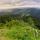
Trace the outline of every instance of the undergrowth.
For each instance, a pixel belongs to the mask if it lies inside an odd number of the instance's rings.
[[[9,16],[5,17],[7,16],[3,17],[0,17],[0,33],[1,35],[0,36],[2,36],[10,38],[12,40],[40,40],[40,30],[36,28],[35,24],[34,23],[34,22],[30,16],[29,17],[25,17],[18,19],[20,18],[16,18],[16,19],[12,17]]]

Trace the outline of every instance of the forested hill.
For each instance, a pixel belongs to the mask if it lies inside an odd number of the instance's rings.
[[[30,14],[34,17],[39,18],[40,18],[40,8],[13,8],[15,9],[10,9],[0,10],[0,15],[5,15],[9,14],[14,15],[22,15],[20,16]]]

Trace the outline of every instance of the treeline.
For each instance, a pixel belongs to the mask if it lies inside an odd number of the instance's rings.
[[[0,16],[0,23],[4,23],[5,25],[6,21],[8,22],[14,19],[14,20],[18,19],[16,20],[24,20],[22,21],[27,22],[34,27],[36,27],[40,29],[40,20],[37,19],[32,17],[31,15],[27,16],[23,15],[25,16],[15,15],[2,15],[4,16]]]
[[[27,16],[23,15],[25,16],[15,15],[2,15],[4,16],[0,16],[0,23],[5,23],[7,20],[8,22],[14,19],[26,21],[25,22],[31,21],[30,18],[32,19],[32,17],[31,16]]]

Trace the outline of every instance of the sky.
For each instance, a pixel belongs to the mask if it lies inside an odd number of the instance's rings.
[[[40,0],[0,0],[0,2],[8,3],[9,2],[22,2],[26,1],[27,2],[31,2],[40,3]]]
[[[9,3],[15,5],[22,6],[31,5],[35,5],[33,6],[37,5],[40,6],[40,0],[0,0],[0,3]]]

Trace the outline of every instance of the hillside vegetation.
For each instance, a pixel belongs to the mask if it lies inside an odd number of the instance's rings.
[[[38,23],[38,20],[34,19],[30,16],[25,16],[21,17],[15,16],[16,17],[9,15],[3,15],[5,16],[0,16],[0,40],[40,40],[40,27],[39,29],[40,25],[39,27],[35,25],[38,25],[39,21]]]

